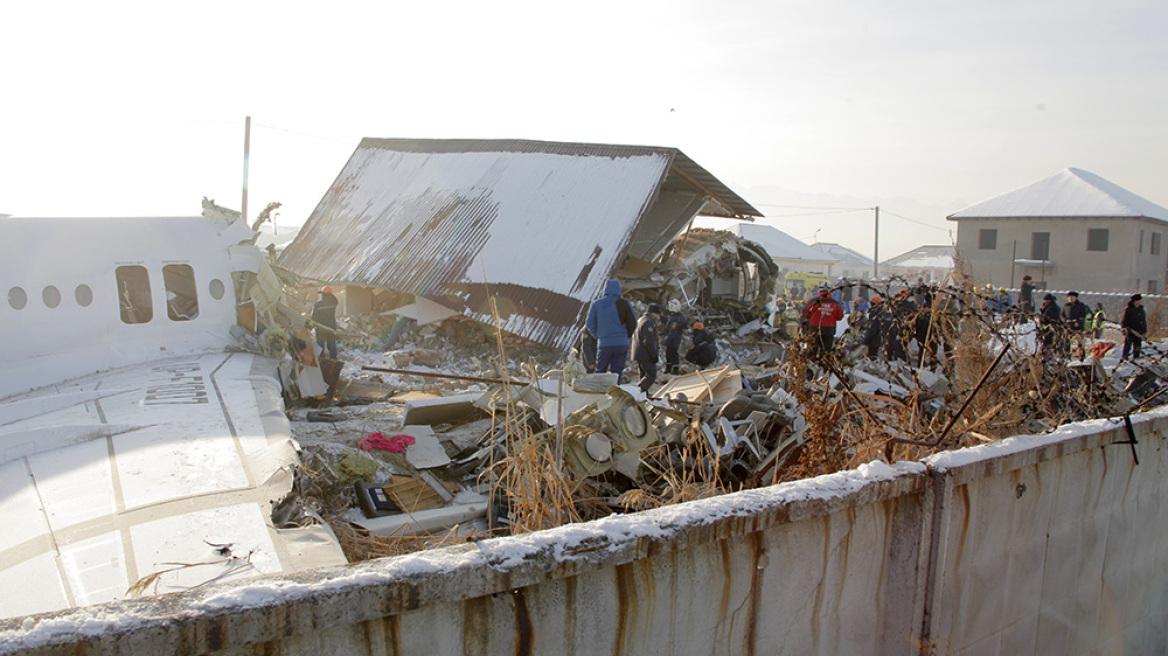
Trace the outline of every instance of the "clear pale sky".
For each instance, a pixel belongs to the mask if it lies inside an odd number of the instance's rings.
[[[1168,197],[1168,2],[1135,0],[989,1],[944,2],[848,0],[683,2],[382,2],[365,3],[225,2],[174,3],[6,2],[0,12],[0,213],[31,216],[197,215],[203,195],[235,209],[240,207],[244,116],[252,116],[249,211],[253,216],[269,201],[283,201],[279,223],[303,223],[362,137],[515,138],[678,147],[769,216],[767,222],[803,240],[837,241],[871,255],[871,211],[827,214],[782,206],[882,207],[881,231],[881,260],[923,243],[950,243],[945,214],[1074,166],[1086,169],[1164,206]]]

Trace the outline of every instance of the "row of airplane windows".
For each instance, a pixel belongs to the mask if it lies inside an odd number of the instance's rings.
[[[147,323],[153,319],[153,294],[151,290],[149,273],[146,267],[138,265],[117,266],[116,276],[121,320],[128,324]],[[198,293],[193,268],[184,264],[163,265],[162,275],[166,293],[167,315],[173,321],[187,321],[195,319],[199,312]],[[9,306],[16,310],[23,310],[28,304],[28,294],[22,287],[14,286],[8,290],[7,299]],[[48,285],[42,290],[41,298],[46,308],[57,308],[62,302],[62,293],[56,286]],[[79,307],[90,307],[94,298],[92,288],[85,284],[79,284],[74,291],[74,299]],[[209,281],[207,290],[213,299],[221,300],[227,291],[224,282],[216,278]]]

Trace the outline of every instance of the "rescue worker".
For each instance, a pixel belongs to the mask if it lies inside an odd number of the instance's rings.
[[[586,321],[586,329],[598,342],[595,373],[618,373],[618,382],[623,382],[623,372],[628,355],[629,339],[637,325],[635,314],[629,302],[621,297],[621,286],[618,280],[612,279],[606,282],[604,296],[592,302]]]
[[[1133,360],[1141,357],[1142,341],[1147,331],[1147,324],[1145,311],[1142,305],[1142,295],[1138,293],[1132,295],[1125,308],[1121,323],[1125,338],[1123,352],[1120,361],[1128,360],[1129,354]]]
[[[336,334],[337,327],[336,318],[336,311],[339,304],[337,297],[333,295],[331,286],[326,286],[321,289],[320,298],[313,306],[312,319],[315,325],[316,342],[323,352],[327,349],[330,359],[336,359],[337,355]]]
[[[681,310],[681,304],[679,300],[673,298],[668,304],[669,315],[665,322],[665,336],[664,343],[666,372],[672,374],[679,374],[680,364],[679,350],[684,332],[688,324],[688,320]]]
[[[812,339],[813,349],[813,354],[821,356],[831,351],[833,347],[837,324],[844,316],[840,304],[833,299],[830,290],[824,289],[819,294],[803,311],[803,315],[807,320]]]
[[[650,303],[646,311],[638,321],[631,342],[631,351],[632,359],[637,363],[641,376],[637,386],[647,395],[650,388],[656,379],[659,355],[658,342],[658,326],[657,322],[662,312],[660,305],[656,303]]]
[[[999,287],[997,294],[993,297],[995,313],[1000,314],[1005,314],[1011,311],[1013,307],[1012,299],[1005,287]]]
[[[1091,319],[1091,331],[1093,338],[1097,340],[1101,339],[1105,325],[1106,319],[1106,315],[1103,307],[1101,303],[1097,303],[1095,310]]]
[[[715,339],[701,321],[693,323],[692,347],[685,356],[686,360],[700,367],[706,367],[712,364],[717,358],[718,353]]]
[[[1082,361],[1085,349],[1084,336],[1085,325],[1089,315],[1089,307],[1078,299],[1078,291],[1071,291],[1067,293],[1068,302],[1064,304],[1062,311],[1063,324],[1066,330],[1067,336],[1066,348],[1071,349],[1073,343],[1078,351],[1078,359]]]

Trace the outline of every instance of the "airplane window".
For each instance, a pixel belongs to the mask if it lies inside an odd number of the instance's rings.
[[[163,274],[167,295],[167,310],[169,318],[173,321],[188,321],[197,317],[199,312],[195,280],[192,267],[183,263],[163,266]]]
[[[58,307],[61,301],[61,295],[59,290],[54,286],[46,286],[42,292],[42,299],[47,308],[54,308]]]
[[[152,296],[149,283],[149,276],[145,267],[138,265],[126,265],[117,267],[116,274],[120,308],[122,321],[128,324],[148,323],[153,318]]]
[[[212,297],[216,300],[222,299],[225,293],[225,287],[223,282],[218,279],[212,279],[209,284],[209,291]]]
[[[14,309],[19,310],[24,308],[27,303],[27,296],[24,290],[19,287],[12,287],[8,292],[8,304]]]
[[[75,290],[75,299],[79,306],[83,307],[87,307],[93,302],[93,296],[92,289],[87,285],[83,284],[77,286]]]

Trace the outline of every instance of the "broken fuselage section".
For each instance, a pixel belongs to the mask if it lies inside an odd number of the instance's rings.
[[[346,562],[330,531],[283,502],[293,488],[297,449],[284,414],[276,360],[226,347],[236,346],[237,285],[250,265],[253,231],[240,221],[201,217],[89,219],[5,218],[0,275],[6,297],[0,308],[4,349],[0,377],[0,510],[6,521],[0,536],[0,589],[24,591],[0,598],[0,617],[12,617],[177,590],[213,582]]]

